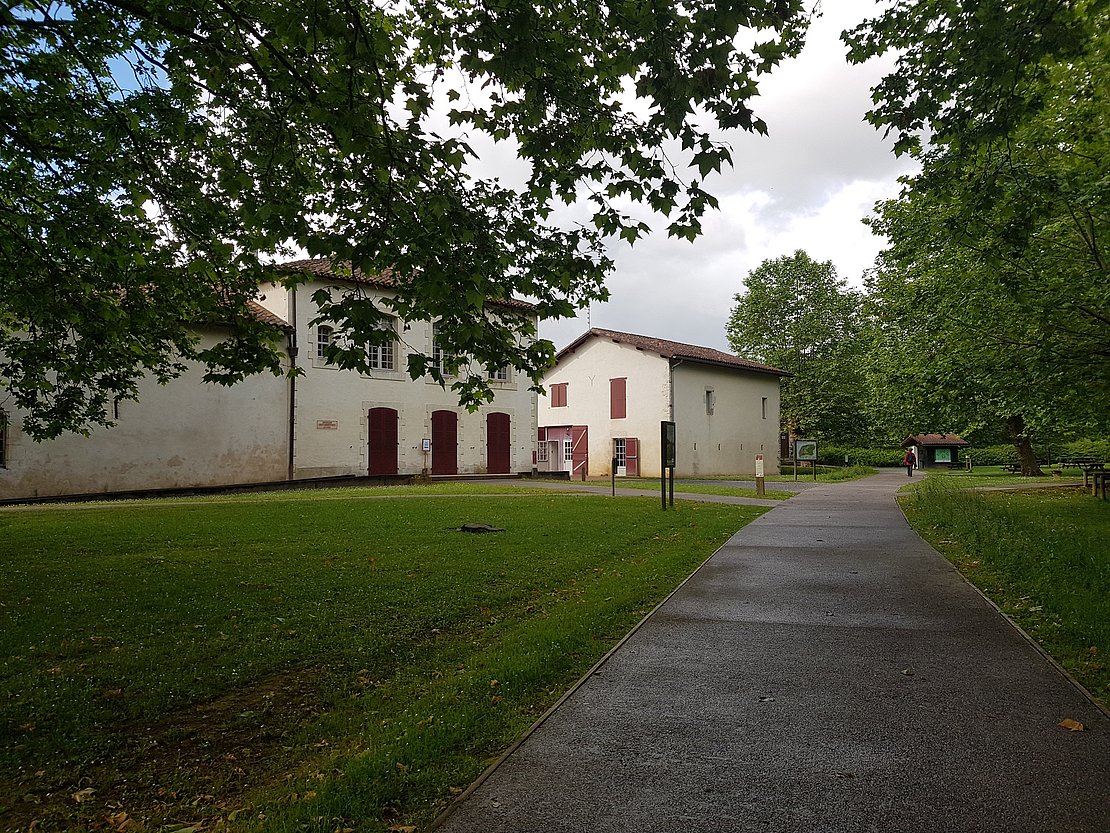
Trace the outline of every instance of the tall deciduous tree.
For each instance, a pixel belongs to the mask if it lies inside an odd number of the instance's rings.
[[[858,61],[891,48],[901,50],[897,70],[876,88],[872,122],[898,132],[899,146],[919,156],[923,172],[907,181],[901,199],[883,205],[876,227],[892,241],[874,286],[901,348],[893,354],[902,368],[913,365],[912,349],[933,359],[929,396],[947,392],[946,410],[981,420],[987,407],[1006,424],[1028,474],[1037,473],[1029,432],[1064,425],[1095,430],[1110,427],[1104,402],[1110,391],[1110,181],[1110,15],[1105,0],[1089,2],[945,3],[897,3],[882,17],[846,36]],[[951,371],[943,380],[935,372],[946,365]]]
[[[801,249],[791,255],[765,261],[746,276],[743,292],[735,295],[735,304],[725,329],[731,348],[738,353],[764,361],[794,374],[783,382],[781,417],[784,429],[794,435],[809,435],[830,441],[850,443],[863,439],[868,431],[862,417],[863,392],[858,334],[861,294],[846,287],[831,261],[817,262]]]
[[[15,0],[0,8],[0,305],[0,382],[30,415],[25,427],[38,438],[107,421],[109,400],[132,397],[144,372],[170,379],[190,357],[205,362],[210,379],[226,382],[279,365],[275,346],[246,308],[273,261],[302,250],[371,273],[391,268],[402,285],[390,313],[409,319],[436,319],[439,346],[492,367],[513,365],[537,380],[554,353],[548,341],[525,347],[535,334],[530,323],[496,314],[486,303],[516,294],[535,299],[540,319],[563,316],[605,295],[605,237],[634,240],[649,228],[629,211],[636,203],[669,216],[668,233],[692,239],[713,200],[703,180],[731,161],[728,147],[712,139],[709,128],[767,129],[749,106],[759,76],[800,48],[807,19],[801,0],[759,0],[755,2],[603,0],[496,4],[481,0],[388,2],[172,0]],[[529,171],[519,188],[474,173],[470,135],[486,135],[514,147]],[[382,336],[377,315],[355,299],[323,310],[354,345],[340,363],[356,366],[362,345]],[[214,348],[199,351],[190,327],[200,320],[229,324],[230,337]],[[579,201],[591,204],[592,220],[561,226],[549,221],[553,208]],[[470,375],[452,385],[468,406],[492,396],[484,377]],[[410,373],[435,372],[427,355],[412,355]]]

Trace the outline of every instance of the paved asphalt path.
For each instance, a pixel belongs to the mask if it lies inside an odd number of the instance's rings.
[[[812,487],[744,528],[609,656],[540,726],[448,814],[440,833],[680,833],[746,831],[928,833],[988,831],[992,833],[1107,833],[1110,829],[1110,720],[907,526],[893,499],[906,477],[898,469],[861,481]],[[1086,724],[1087,731],[1071,732],[1057,725],[1066,717]]]

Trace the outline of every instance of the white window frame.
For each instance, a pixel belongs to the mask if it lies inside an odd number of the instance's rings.
[[[620,475],[620,469],[627,469],[627,450],[625,438],[614,438],[614,457],[616,461],[617,474]]]
[[[389,331],[393,337],[386,344],[376,345],[367,345],[367,362],[370,369],[392,371],[396,369],[396,334],[395,319],[391,317],[379,322],[378,329]]]
[[[327,364],[331,364],[326,355],[326,351],[327,347],[334,343],[335,335],[334,327],[322,324],[317,326],[316,330],[315,347],[315,357],[320,363]]]
[[[563,443],[564,450],[563,457],[565,462],[573,462],[573,441],[567,438]]]
[[[489,370],[488,375],[489,380],[494,381],[507,383],[511,381],[510,369],[507,365],[503,367]]]
[[[537,444],[537,462],[547,463],[549,461],[548,444],[546,441],[542,441]]]
[[[432,328],[432,363],[439,371],[442,376],[446,378],[453,377],[454,373],[449,372],[445,367],[445,364],[449,358],[446,352],[439,346],[437,338],[437,324],[433,321]]]

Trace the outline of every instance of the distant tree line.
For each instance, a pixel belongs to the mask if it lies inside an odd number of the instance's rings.
[[[1104,437],[1110,429],[1110,84],[1110,5],[1105,1],[976,3],[925,0],[898,4],[843,36],[856,63],[892,50],[898,53],[895,69],[874,89],[875,108],[867,118],[896,136],[896,151],[915,155],[921,173],[905,179],[900,197],[878,205],[872,226],[890,242],[859,291],[848,289],[828,263],[815,263],[803,252],[765,263],[750,274],[726,330],[733,348],[754,353],[795,373],[784,389],[784,426],[841,443],[889,442],[915,430],[954,430],[976,443],[1011,442],[1026,474],[1038,473],[1036,445],[1072,437]]]

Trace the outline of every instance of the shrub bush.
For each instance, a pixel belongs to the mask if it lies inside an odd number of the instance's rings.
[[[975,447],[961,451],[961,460],[970,455],[973,466],[1001,466],[1019,463],[1017,452],[1013,445],[999,445],[995,446]],[[1036,452],[1040,457],[1040,451]]]
[[[898,447],[865,448],[830,445],[818,445],[819,463],[826,465],[844,466],[847,457],[847,465],[854,465],[870,467],[893,467],[900,466],[905,451]]]
[[[828,444],[818,444],[819,465],[841,467],[845,466],[890,467],[900,466],[904,453],[902,448],[893,446],[866,448]],[[1053,461],[1065,457],[1088,457],[1110,462],[1110,440],[1077,440],[1064,443],[1053,443],[1033,444],[1038,459]],[[1016,449],[1009,444],[961,449],[959,457],[962,462],[969,454],[974,466],[1001,466],[1019,463]],[[784,471],[788,473],[788,467],[784,466]]]

